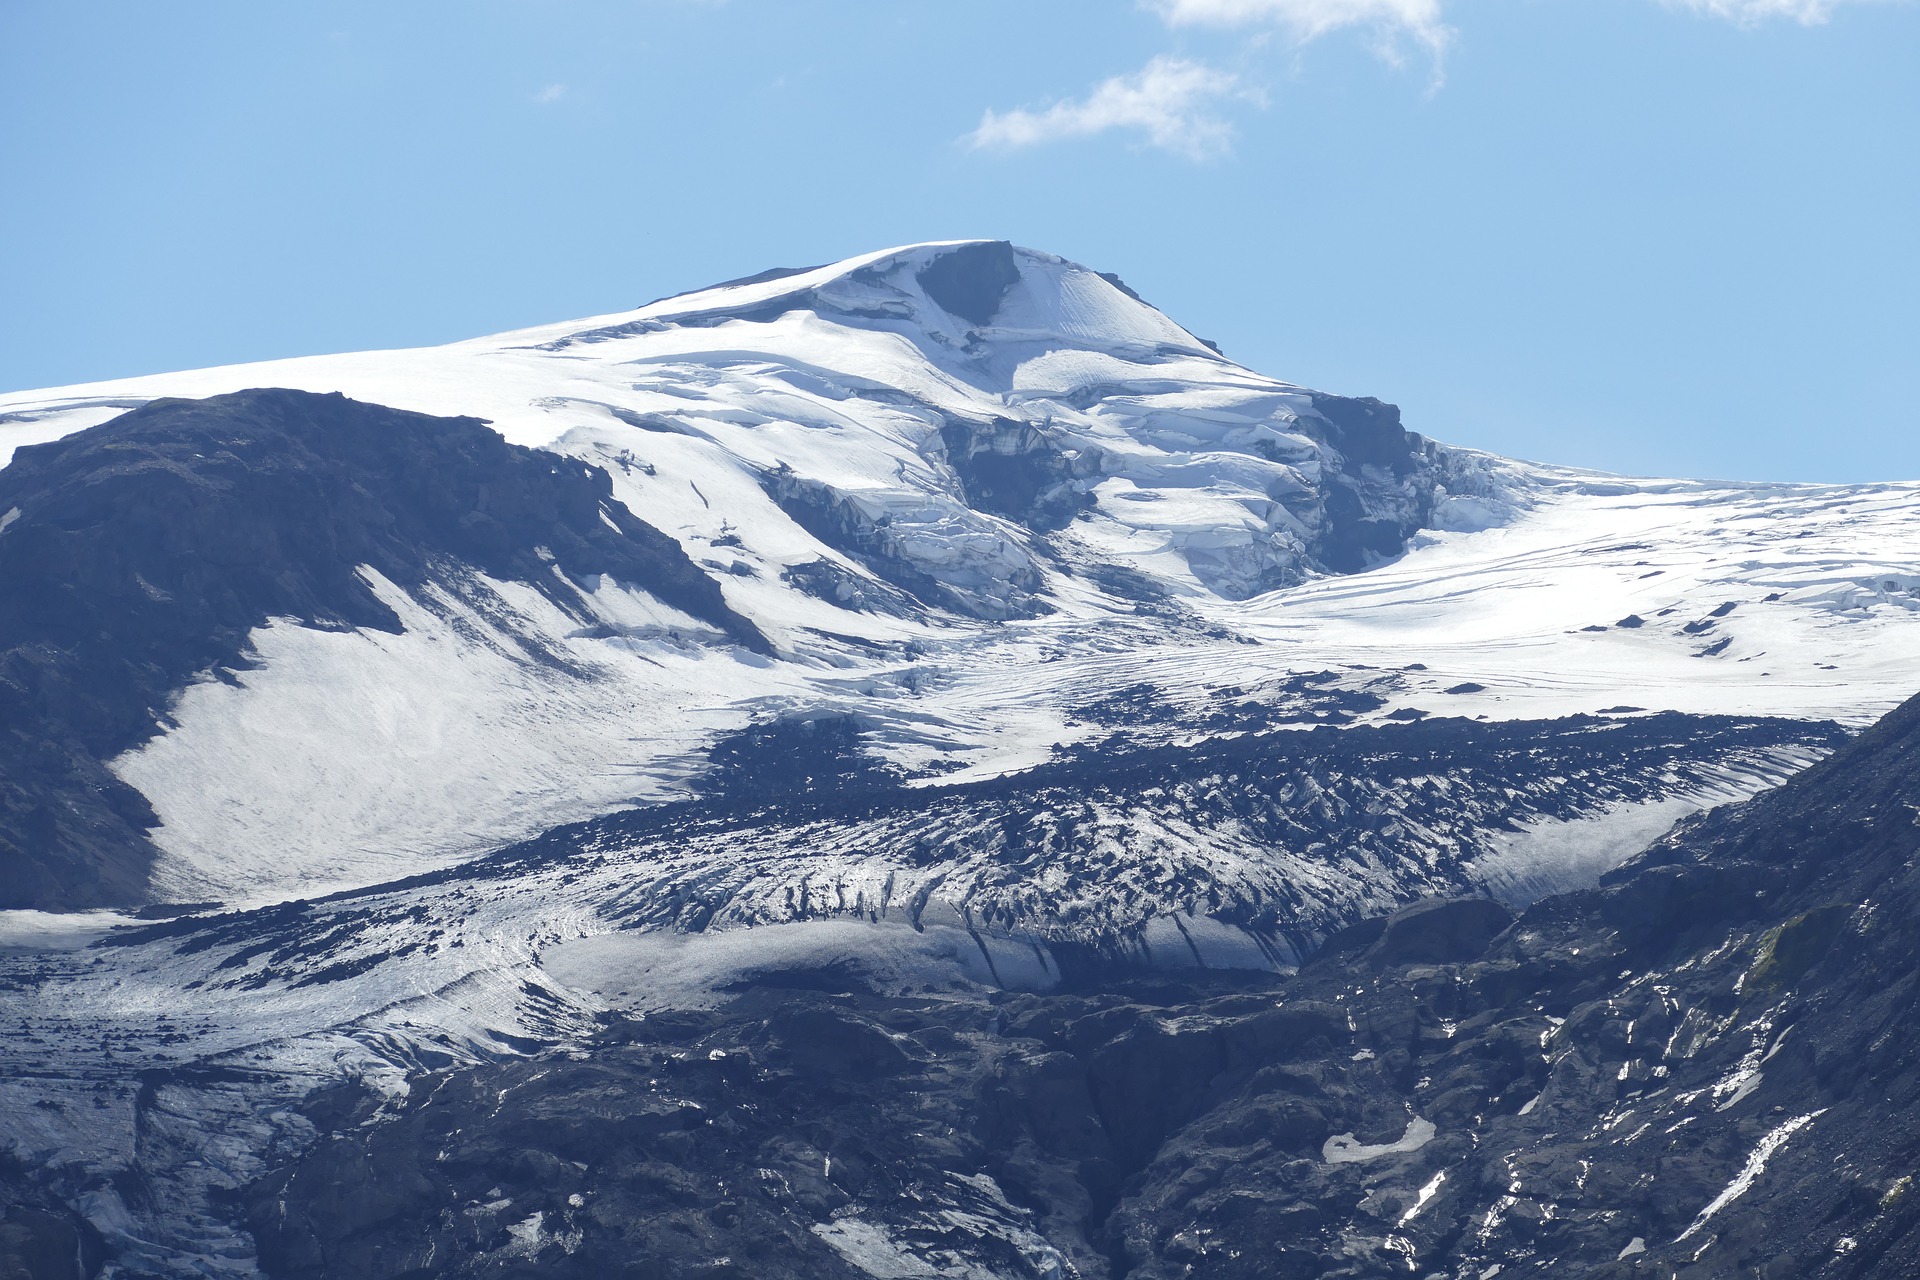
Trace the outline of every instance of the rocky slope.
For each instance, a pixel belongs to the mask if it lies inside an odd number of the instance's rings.
[[[1310,681],[1291,703],[1234,710],[1229,731],[1196,745],[1134,743],[1124,736],[1040,769],[1000,779],[917,788],[830,750],[830,725],[794,741],[755,739],[717,769],[710,798],[582,824],[436,874],[325,900],[46,938],[0,955],[0,1136],[31,1171],[40,1194],[71,1207],[128,1274],[253,1275],[262,1236],[235,1216],[236,1196],[315,1135],[295,1105],[306,1095],[419,1097],[421,1072],[523,1056],[597,1055],[602,1014],[705,1015],[770,971],[802,985],[867,973],[884,991],[990,1017],[993,991],[1098,1000],[1156,978],[1170,1003],[1285,973],[1343,927],[1420,895],[1491,891],[1519,904],[1558,884],[1587,884],[1655,834],[1636,815],[1745,794],[1845,740],[1841,731],[1785,721],[1660,715],[1491,724],[1445,719],[1340,727],[1358,708]],[[753,767],[757,752],[784,752],[803,765],[769,779]],[[1313,728],[1283,727],[1296,716],[1333,720]]]
[[[336,1091],[308,1109],[323,1136],[305,1155],[254,1184],[245,1201],[270,1275],[453,1275],[1221,1277],[1442,1276],[1885,1277],[1910,1275],[1920,1137],[1910,1103],[1920,1080],[1915,1011],[1920,700],[1777,792],[1691,822],[1599,889],[1546,899],[1516,918],[1487,900],[1432,901],[1349,930],[1294,977],[1167,976],[1036,993],[920,994],[855,966],[767,968],[708,1009],[606,1015],[590,1047],[561,1055],[420,1076],[404,1099]]]
[[[59,441],[22,448],[0,473],[0,510],[11,511],[0,552],[0,702],[0,907],[73,908],[143,901],[154,855],[145,833],[159,822],[145,798],[106,769],[112,759],[165,731],[180,694],[195,681],[238,683],[255,658],[249,635],[276,619],[319,630],[401,632],[402,620],[378,595],[378,586],[500,609],[493,583],[523,583],[585,628],[607,625],[602,583],[645,594],[721,641],[764,651],[766,643],[674,542],[615,502],[605,473],[563,457],[510,445],[478,422],[438,419],[294,391],[250,391],[199,401],[159,401]],[[529,644],[524,661],[564,668],[564,655]]]

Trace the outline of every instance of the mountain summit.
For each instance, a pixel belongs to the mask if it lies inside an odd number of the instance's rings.
[[[117,384],[94,395],[40,396],[13,411],[42,434],[132,403],[144,388],[199,395],[267,384],[333,392],[409,410],[482,416],[515,443],[645,460],[654,470],[638,501],[661,504],[693,535],[710,541],[731,526],[743,553],[784,573],[796,522],[823,547],[796,581],[841,602],[858,596],[871,608],[932,608],[981,618],[1031,617],[1098,588],[1099,570],[1176,595],[1200,592],[1238,599],[1299,582],[1315,571],[1349,572],[1397,555],[1416,528],[1484,523],[1500,489],[1481,466],[1405,431],[1393,406],[1315,393],[1243,370],[1142,301],[1115,277],[999,241],[916,245],[801,272],[779,272],[655,302],[636,311],[423,351],[291,361]],[[634,430],[682,437],[635,445]]]
[[[1913,627],[1914,489],[1637,482],[1521,464],[1426,441],[1387,403],[1308,390],[1238,366],[1107,274],[997,240],[901,247],[810,270],[770,272],[610,315],[437,347],[274,362],[0,396],[0,570],[14,599],[48,602],[4,619],[0,696],[17,709],[0,829],[0,901],[15,907],[269,901],[440,867],[564,823],[733,787],[766,768],[743,744],[788,742],[808,724],[844,748],[822,777],[857,767],[912,784],[992,779],[1116,735],[1161,742],[1313,685],[1361,724],[1447,712],[1502,720],[1622,707],[1862,721],[1896,700],[1920,665]]]

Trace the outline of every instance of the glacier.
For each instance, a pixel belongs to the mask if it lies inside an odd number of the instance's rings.
[[[575,564],[537,540],[495,566],[427,556],[410,576],[357,563],[348,588],[377,622],[276,612],[247,629],[240,653],[191,673],[137,740],[101,763],[151,810],[154,859],[142,889],[83,913],[0,912],[0,1145],[26,1166],[52,1171],[128,1273],[254,1276],[260,1265],[233,1198],[316,1144],[315,1090],[365,1090],[383,1125],[457,1072],[583,1058],[618,1020],[706,1012],[771,975],[973,1008],[1091,983],[1293,977],[1320,949],[1420,897],[1492,896],[1514,906],[1592,884],[1651,845],[1799,775],[1920,685],[1920,484],[1802,485],[1621,477],[1496,457],[1408,432],[1394,406],[1297,387],[1241,367],[1097,270],[995,240],[920,244],[702,290],[629,311],[424,349],[308,358],[0,395],[0,456],[32,460],[128,414],[271,388],[484,423],[501,440],[605,481],[604,539],[657,531],[715,600]],[[1037,1269],[1049,1250],[985,1175],[955,1203]],[[856,1266],[894,1266],[896,1228],[849,1217],[814,1232]],[[1353,1151],[1420,1159],[1433,1126],[1397,1115]],[[0,505],[0,565],[45,530],[27,500]],[[505,1227],[515,1259],[576,1237],[535,1212]]]
[[[1362,723],[1421,713],[1507,720],[1621,708],[1867,722],[1900,700],[1920,671],[1918,490],[1914,485],[1812,486],[1627,479],[1517,462],[1432,443],[1402,429],[1391,406],[1310,391],[1239,367],[1106,276],[1057,257],[988,240],[913,246],[662,300],[636,310],[427,349],[306,358],[0,396],[0,456],[90,427],[152,400],[282,386],[486,421],[510,442],[563,453],[605,470],[618,500],[679,542],[772,644],[776,660],[739,649],[617,583],[588,592],[594,628],[507,582],[453,595],[372,585],[408,621],[398,636],[263,620],[247,670],[182,688],[165,729],[109,762],[158,814],[155,897],[262,904],[427,870],[616,808],[689,796],[714,744],[727,734],[791,715],[855,715],[872,749],[920,784],[1004,775],[1110,731],[1074,712],[1120,681],[1150,685],[1166,705],[1201,709],[1260,685],[1316,672],[1384,699]],[[567,655],[570,672],[515,656],[529,647]]]

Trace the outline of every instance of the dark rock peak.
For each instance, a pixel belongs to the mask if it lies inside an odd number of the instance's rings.
[[[1004,241],[980,241],[959,246],[936,257],[918,272],[916,279],[929,298],[951,314],[978,326],[991,323],[1007,290],[1021,278],[1011,244]]]
[[[1425,439],[1403,428],[1399,407],[1371,397],[1355,398],[1316,393],[1311,396],[1314,409],[1330,426],[1326,440],[1352,464],[1382,466],[1400,478],[1410,474],[1426,451]]]

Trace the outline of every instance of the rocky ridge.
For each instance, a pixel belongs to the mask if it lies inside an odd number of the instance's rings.
[[[401,632],[402,621],[375,590],[383,582],[422,598],[437,590],[485,608],[498,598],[490,583],[525,583],[586,629],[608,622],[594,598],[603,577],[645,591],[721,641],[764,651],[766,642],[677,544],[615,502],[606,473],[571,459],[510,445],[477,421],[433,418],[311,393],[255,390],[198,401],[161,400],[59,441],[22,448],[0,473],[0,510],[11,512],[0,539],[0,719],[0,907],[65,908],[136,904],[146,899],[153,851],[146,834],[160,822],[146,798],[108,770],[112,759],[167,730],[178,695],[192,682],[238,682],[259,661],[249,637],[274,618],[321,630]],[[527,639],[522,661],[565,668],[569,657]]]

